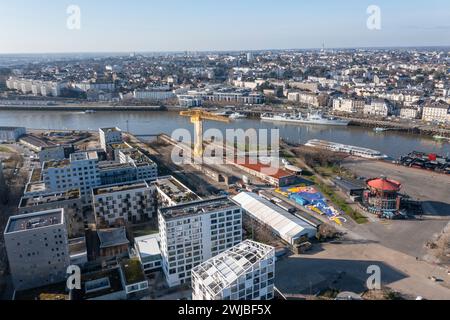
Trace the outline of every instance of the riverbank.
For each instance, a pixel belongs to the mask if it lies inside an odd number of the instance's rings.
[[[91,111],[168,111],[167,107],[161,106],[122,106],[100,105],[34,105],[30,106],[14,105],[0,105],[0,111],[4,110],[7,111],[12,111],[16,110],[21,111],[65,111],[69,112],[78,111],[82,112]]]

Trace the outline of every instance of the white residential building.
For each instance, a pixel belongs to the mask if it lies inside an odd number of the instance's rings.
[[[118,152],[119,159],[120,163],[124,164],[126,163],[130,164],[135,168],[136,172],[136,180],[152,180],[158,178],[158,168],[157,164],[141,152],[135,149],[131,148],[129,149],[123,149]]]
[[[275,248],[266,245],[247,240],[195,267],[192,271],[192,276],[193,300],[231,300],[235,301],[240,300],[270,300],[274,298],[275,260]]]
[[[120,222],[131,224],[146,222],[156,217],[156,210],[157,206],[156,195],[156,187],[144,181],[142,182],[126,183],[119,184],[94,188],[92,191],[93,204],[95,215],[97,225],[104,226],[112,226]]]
[[[68,243],[68,238],[64,216],[64,209],[58,209],[56,210],[46,211],[23,215],[18,215],[10,217],[5,230],[4,236],[13,283],[16,291],[19,291],[65,281],[67,274],[67,268],[70,264],[70,259]]]
[[[45,184],[47,192],[63,191],[76,188],[80,190],[81,196],[86,204],[91,203],[92,188],[101,185],[101,181],[98,168],[98,156],[96,151],[90,151],[92,152],[74,153],[70,155],[70,160],[50,161],[44,162],[42,171],[43,181]]]
[[[160,239],[159,234],[153,234],[151,235],[135,238],[135,248],[139,256],[140,261],[146,274],[153,272],[162,268],[162,259],[160,247]]]
[[[116,127],[114,128],[101,128],[99,129],[99,133],[101,148],[106,151],[107,146],[111,144],[119,144],[123,143],[122,133],[121,129],[120,129]]]
[[[39,153],[39,159],[41,164],[47,161],[56,160],[63,160],[69,158],[70,154],[74,153],[75,151],[74,147],[71,145],[59,145],[57,146],[43,147]]]
[[[450,122],[450,107],[448,104],[440,102],[432,102],[434,103],[429,103],[424,106],[423,111],[423,115],[422,119],[425,121],[430,122],[436,122],[443,123]]]
[[[189,203],[174,207],[160,208],[158,213],[163,269],[168,285],[172,287],[191,282],[191,269],[203,262],[242,242],[242,209],[226,197],[219,198]]]
[[[369,115],[383,117],[387,117],[390,113],[391,111],[389,106],[387,102],[383,100],[379,99],[374,99],[369,103],[371,104],[366,104],[364,107],[364,113],[365,115]]]
[[[422,113],[420,108],[410,106],[406,107],[407,106],[400,108],[400,117],[404,119],[417,119],[421,118],[421,115]]]
[[[333,112],[343,113],[347,113],[351,114],[361,112],[364,110],[365,102],[364,100],[358,99],[350,99],[338,98],[333,100]]]

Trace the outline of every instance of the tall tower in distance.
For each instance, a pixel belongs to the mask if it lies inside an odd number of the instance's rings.
[[[254,56],[252,52],[248,52],[247,55],[247,62],[249,63],[253,63],[254,61]]]

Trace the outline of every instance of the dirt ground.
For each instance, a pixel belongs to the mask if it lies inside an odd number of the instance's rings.
[[[387,247],[415,257],[426,258],[431,258],[429,251],[426,247],[427,243],[434,240],[441,235],[444,229],[450,225],[450,177],[446,175],[400,166],[385,162],[350,159],[344,162],[343,166],[359,176],[369,178],[385,175],[402,183],[402,193],[408,195],[413,199],[422,201],[424,215],[415,220],[399,221],[390,221],[376,220],[362,226],[355,226],[352,231],[359,235],[364,239],[369,239]]]
[[[329,288],[335,288],[341,291],[350,291],[361,294],[367,290],[366,282],[370,275],[366,272],[369,266],[375,265],[380,267],[382,285],[410,297],[422,296],[426,299],[450,299],[450,277],[447,273],[447,270],[423,261],[418,261],[413,257],[385,247],[375,243],[344,242],[336,244],[326,244],[307,255],[289,257],[278,262],[276,268],[276,286],[284,294],[315,294],[320,291]],[[438,278],[437,282],[430,280],[432,276]]]

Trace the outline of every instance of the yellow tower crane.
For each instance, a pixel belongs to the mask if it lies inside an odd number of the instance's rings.
[[[193,110],[180,112],[180,116],[191,117],[191,123],[193,123],[195,127],[195,138],[194,157],[203,157],[204,148],[203,147],[203,121],[208,120],[229,123],[230,119],[227,117],[216,115],[212,113],[197,109]]]

